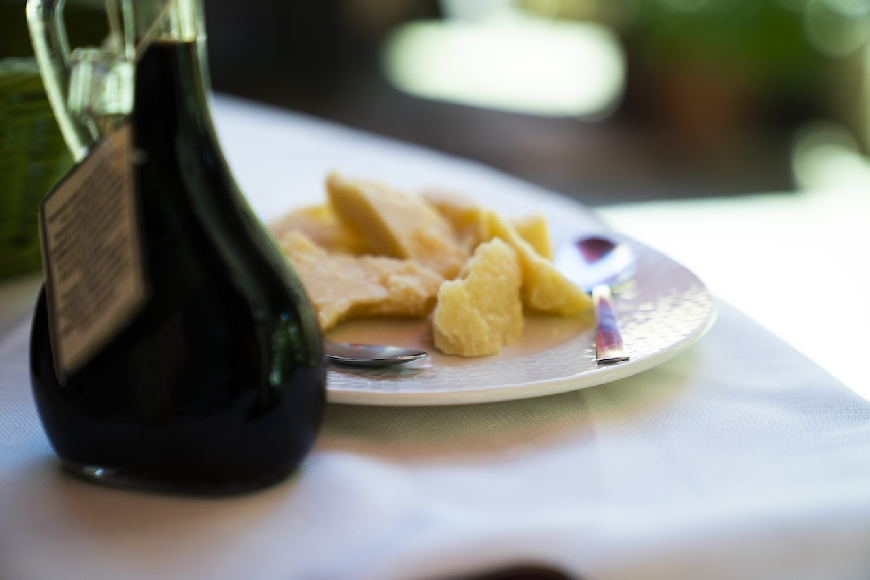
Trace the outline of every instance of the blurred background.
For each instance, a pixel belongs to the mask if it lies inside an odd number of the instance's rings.
[[[594,205],[649,199],[676,198],[789,190],[796,187],[790,157],[797,132],[821,118],[839,124],[865,149],[865,45],[870,32],[870,2],[862,0],[298,0],[294,2],[206,0],[213,84],[219,90],[285,107],[477,160]]]
[[[870,0],[292,0],[205,0],[213,87],[218,91],[290,109],[479,161],[595,206],[634,201],[725,196],[798,190],[801,172],[793,163],[802,142],[830,141],[859,154],[868,151],[867,109]],[[31,54],[24,18],[24,0],[0,0],[0,56],[11,79],[9,62]],[[106,28],[100,0],[68,0],[67,19],[73,45],[98,44]],[[10,138],[13,81],[0,85],[0,121],[8,143],[24,137]],[[26,213],[58,171],[41,168],[48,176],[14,202]],[[0,167],[9,199],[11,164]],[[6,201],[5,231],[11,235],[11,202]]]
[[[863,295],[870,282],[870,270],[862,256],[870,244],[870,93],[870,0],[244,0],[205,0],[213,84],[219,90],[475,160],[589,204],[609,225],[669,255],[698,274],[711,291],[781,337],[869,400],[864,331],[870,324],[870,302]]]
[[[795,136],[807,125],[821,119],[836,123],[860,149],[867,150],[866,97],[866,41],[870,34],[870,0],[293,0],[205,0],[213,85],[219,91],[299,111],[479,161],[594,205],[632,201],[791,190],[796,187],[792,161]],[[23,14],[25,0],[0,0],[0,58],[30,54]],[[69,0],[67,14],[74,45],[98,42],[105,28],[100,0]]]

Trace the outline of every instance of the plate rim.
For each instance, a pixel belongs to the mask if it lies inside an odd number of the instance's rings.
[[[634,365],[621,363],[606,368],[623,368],[623,372],[605,373],[588,373],[556,379],[527,382],[521,384],[492,386],[443,392],[422,392],[418,393],[400,392],[390,393],[387,399],[383,393],[374,393],[370,391],[337,389],[330,391],[327,385],[327,402],[331,404],[345,404],[361,406],[408,407],[445,406],[493,403],[541,397],[574,391],[610,383],[647,371],[664,363],[678,355],[699,341],[712,327],[719,315],[715,302],[711,302],[711,307],[706,320],[682,340],[643,358]],[[533,388],[537,385],[541,387],[540,393],[517,396],[516,391]]]

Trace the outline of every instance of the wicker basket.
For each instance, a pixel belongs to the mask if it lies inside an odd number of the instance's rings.
[[[72,165],[72,160],[62,138],[46,97],[35,60],[31,58],[8,58],[0,60],[0,278],[40,269],[41,259],[37,220],[38,206],[49,189]]]

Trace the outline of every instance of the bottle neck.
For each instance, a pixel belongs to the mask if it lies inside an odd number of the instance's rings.
[[[204,26],[202,16],[201,0],[110,0],[106,4],[110,32],[102,48],[79,48],[70,56],[70,70],[67,106],[71,114],[89,129],[92,139],[88,146],[100,138],[106,128],[131,115],[136,105],[137,65],[152,45],[170,43],[191,45],[198,44],[200,49],[194,53],[201,56],[192,64],[190,72],[194,86],[207,86],[208,79],[204,72]]]
[[[129,53],[131,40],[137,59],[153,41],[194,42],[204,36],[204,27],[202,19],[202,9],[200,0],[135,0],[115,0],[122,12],[126,11],[129,15],[123,18],[124,24],[123,28],[125,51]]]

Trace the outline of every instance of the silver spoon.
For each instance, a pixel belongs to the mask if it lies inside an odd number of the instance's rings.
[[[554,260],[555,267],[566,277],[585,291],[591,293],[595,311],[596,329],[596,360],[600,363],[613,363],[628,360],[629,356],[625,350],[616,314],[614,310],[611,288],[624,282],[634,276],[636,269],[636,258],[630,247],[624,243],[616,243],[608,238],[600,236],[588,236],[560,246]]]
[[[350,366],[365,367],[383,367],[410,362],[426,357],[428,353],[422,351],[392,346],[334,342],[324,339],[323,344],[326,359],[334,363]]]

